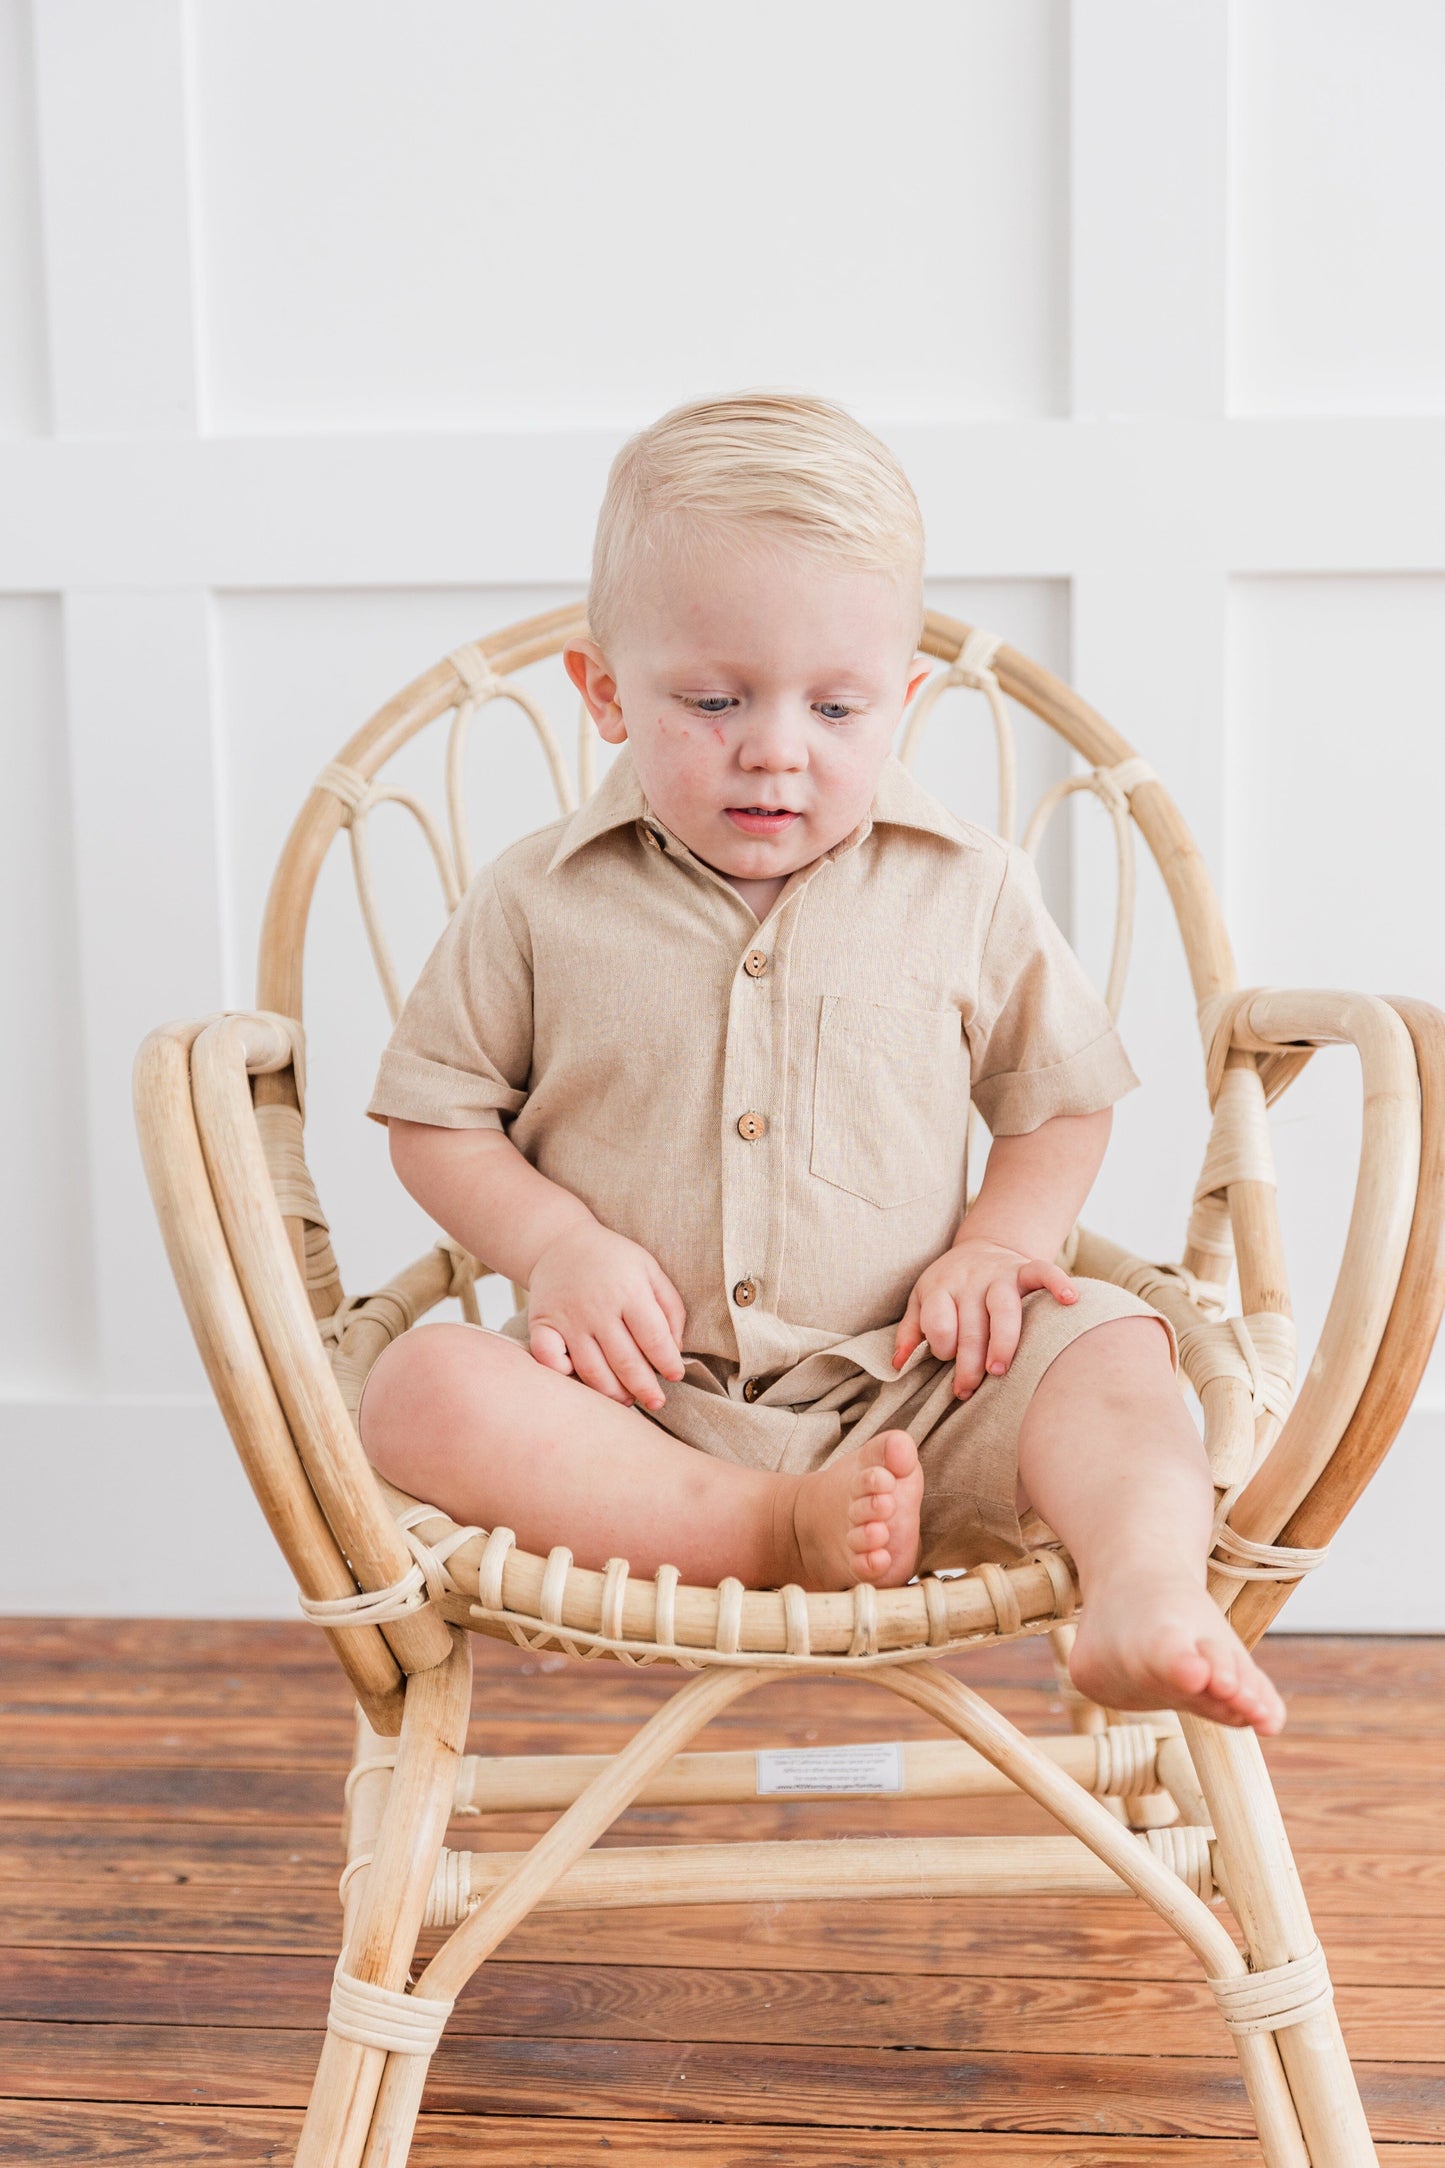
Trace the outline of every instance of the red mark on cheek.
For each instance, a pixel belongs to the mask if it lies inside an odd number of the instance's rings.
[[[713,734],[719,746],[725,745],[726,741],[724,730],[720,724],[713,727]]]

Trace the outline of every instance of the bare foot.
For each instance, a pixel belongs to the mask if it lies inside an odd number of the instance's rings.
[[[923,1485],[916,1444],[907,1431],[893,1430],[881,1433],[801,1479],[793,1503],[793,1533],[800,1562],[799,1585],[814,1590],[839,1590],[864,1580],[880,1587],[902,1586],[915,1573],[920,1543],[919,1524]]]
[[[1286,1710],[1277,1689],[1255,1663],[1204,1588],[1165,1569],[1133,1571],[1094,1585],[1083,1608],[1068,1668],[1078,1690],[1102,1706],[1124,1709],[1183,1708],[1219,1723],[1274,1734],[1282,1728]]]

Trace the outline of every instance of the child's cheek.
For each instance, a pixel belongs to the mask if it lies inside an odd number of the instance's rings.
[[[698,740],[709,734],[720,748],[726,745],[726,734],[722,723],[705,717],[678,722],[668,717],[658,717],[658,734],[698,749]]]

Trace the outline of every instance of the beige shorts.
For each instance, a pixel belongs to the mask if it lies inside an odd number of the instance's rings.
[[[667,1402],[660,1412],[640,1411],[679,1440],[724,1459],[776,1472],[809,1472],[887,1428],[905,1428],[917,1442],[925,1477],[920,1572],[1018,1557],[1026,1551],[1017,1509],[1017,1441],[1025,1411],[1047,1367],[1064,1348],[1097,1324],[1124,1317],[1153,1317],[1165,1329],[1176,1374],[1179,1349],[1173,1325],[1142,1299],[1110,1282],[1072,1275],[1079,1299],[1065,1306],[1044,1290],[1023,1297],[1021,1335],[1014,1358],[1004,1375],[987,1377],[966,1401],[952,1395],[953,1366],[920,1347],[900,1373],[892,1370],[893,1325],[811,1355],[777,1378],[749,1405],[703,1362],[689,1358],[682,1382],[661,1381]],[[501,1335],[526,1348],[529,1327],[523,1312],[503,1326]]]

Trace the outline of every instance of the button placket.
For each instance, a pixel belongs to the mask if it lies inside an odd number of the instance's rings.
[[[784,1178],[778,1155],[781,1139],[775,1047],[781,1024],[772,985],[758,986],[774,961],[777,941],[769,949],[756,942],[739,956],[729,1000],[723,1076],[724,1138],[722,1178],[722,1261],[741,1374],[731,1390],[744,1393],[749,1374],[762,1374],[775,1356],[776,1321],[769,1316],[771,1296],[764,1294],[766,1261],[778,1252],[777,1218],[783,1207]]]

